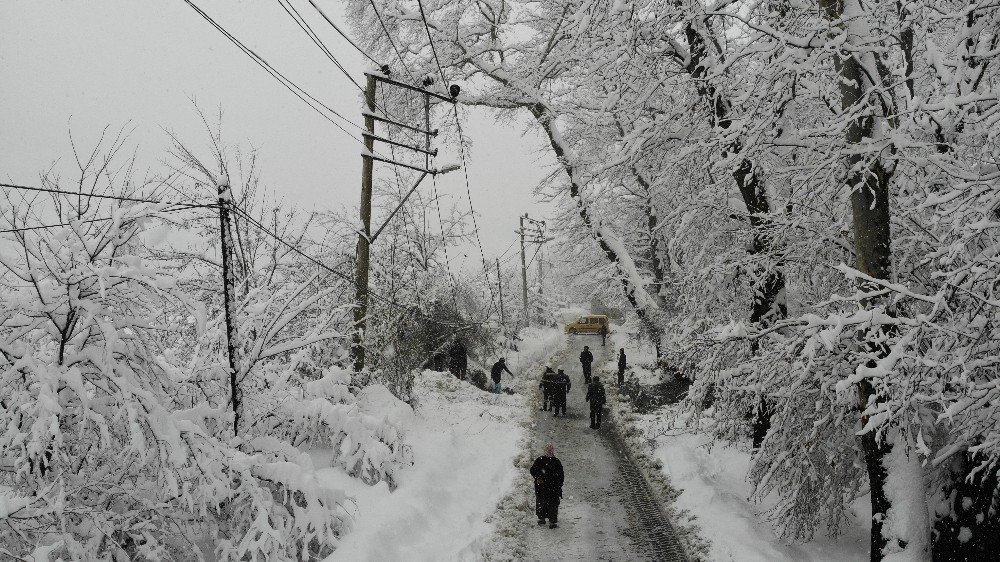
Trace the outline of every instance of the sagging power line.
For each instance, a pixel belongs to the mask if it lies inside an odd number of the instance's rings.
[[[357,124],[351,121],[310,94],[268,63],[265,59],[244,44],[200,8],[191,0],[182,0],[187,4],[222,34],[288,90],[321,116],[356,141],[361,142],[361,140],[338,123],[320,109],[324,109],[353,127],[362,128]]]

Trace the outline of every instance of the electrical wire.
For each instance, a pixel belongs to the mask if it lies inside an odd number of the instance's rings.
[[[489,280],[489,269],[486,261],[484,248],[482,244],[475,212],[471,195],[471,186],[468,171],[468,167],[465,152],[464,133],[460,122],[460,118],[458,113],[457,104],[453,104],[453,107],[459,140],[460,159],[462,160],[463,166],[462,166],[470,212],[474,228],[474,232],[478,247],[480,251],[484,272],[487,280]],[[491,282],[488,282],[491,306],[496,306],[496,295],[493,290]]]
[[[364,92],[364,88],[355,80],[319,37],[297,9],[291,4],[289,0],[278,0],[278,2],[284,10],[317,46],[334,64],[360,91]],[[341,31],[334,25],[335,29],[339,32]],[[331,26],[334,23],[330,22]]]
[[[362,94],[366,93],[364,88],[354,79],[339,60],[333,54],[331,50],[327,47],[318,34],[309,24],[305,18],[289,0],[277,0],[284,10],[307,35],[312,41],[356,87]],[[356,49],[381,69],[383,65],[362,50],[314,3],[310,0],[311,4],[330,25]],[[384,115],[397,121],[401,121],[400,117],[390,114],[385,103],[381,107],[375,102],[374,107]]]
[[[174,204],[172,203],[124,196],[120,196],[101,194],[79,193],[68,192],[56,189],[21,185],[16,184],[0,183],[0,187],[31,191],[50,193],[71,196],[81,196],[90,198],[107,199],[122,201],[142,203],[161,204]]]
[[[448,84],[435,48],[429,25],[427,20],[421,0],[417,1],[421,18],[424,25],[432,52],[434,58],[442,80],[446,92],[450,91],[449,90]]]
[[[380,12],[378,10],[373,0],[369,0],[373,10],[390,44],[397,56],[403,69],[415,83],[417,82],[416,78],[407,66],[401,52],[394,43]]]
[[[102,217],[100,218],[88,219],[80,221],[43,225],[20,227],[9,229],[0,230],[0,234],[15,233],[68,226],[72,226],[77,223],[92,223],[116,219],[116,217]],[[165,209],[159,212],[174,212],[198,208],[206,208],[217,207],[217,204],[184,204],[172,209]]]
[[[192,0],[182,0],[187,4],[228,39],[287,89],[317,113],[353,139],[361,143],[361,140],[338,123],[320,109],[321,107],[354,127],[363,129],[361,126],[351,121],[316,98],[278,71],[259,55],[240,41],[195,4]],[[318,107],[309,101],[309,99],[320,106]]]
[[[262,224],[245,211],[235,206],[230,209],[261,231],[282,244],[290,250],[313,263],[331,274],[352,284],[356,285],[356,280],[347,275],[335,270],[304,252]],[[406,310],[414,311],[423,314],[419,309],[411,305],[402,304],[369,289],[365,289],[365,294],[389,305]],[[463,329],[475,324],[458,325],[444,322],[427,317],[429,321],[445,326]]]
[[[436,174],[432,179],[435,206],[436,206],[439,223],[439,227],[441,234],[442,246],[444,250],[446,270],[452,285],[452,291],[453,301],[456,312],[458,311],[457,294],[457,283],[451,271],[447,240],[444,235],[442,214],[440,207],[440,200],[436,184]]]
[[[332,27],[352,46],[361,54],[373,63],[378,67],[381,68],[382,64],[377,61],[370,55],[362,49],[330,19],[323,11],[313,0],[309,0],[309,2],[314,8],[323,18]]]

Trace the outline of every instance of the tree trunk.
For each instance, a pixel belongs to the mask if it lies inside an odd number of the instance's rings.
[[[772,253],[774,249],[771,239],[773,224],[769,217],[770,207],[765,187],[756,166],[745,156],[732,174],[747,209],[752,235],[749,251],[751,255]],[[689,21],[684,29],[690,50],[685,70],[697,81],[696,88],[701,98],[710,108],[710,120],[712,125],[728,130],[731,126],[731,102],[723,97],[708,79],[708,42],[694,21]],[[751,284],[751,322],[763,328],[787,317],[787,306],[785,296],[786,279],[780,259],[773,267],[761,267],[753,272]],[[752,429],[753,447],[759,449],[770,428],[773,404],[762,395],[752,413],[753,419]],[[723,157],[729,153],[740,154],[744,148],[740,138],[736,138],[724,149]],[[751,344],[751,354],[757,354],[759,344],[755,339]]]
[[[621,281],[626,298],[639,318],[644,324],[652,322],[652,318],[656,305],[638,282],[638,274],[630,256],[615,248],[615,244],[607,238],[601,228],[595,224],[586,201],[583,199],[574,163],[569,159],[558,132],[547,109],[540,102],[528,107],[535,119],[542,127],[558,160],[570,178],[570,194],[577,205],[578,214],[606,257],[616,268],[621,277]]]
[[[915,459],[901,446],[901,427],[882,428],[883,436],[874,427],[860,436],[869,479],[872,510],[871,561],[881,561],[886,553],[907,550],[926,553],[926,528],[908,524],[920,510],[926,518],[926,507],[913,506],[912,496],[919,493],[921,501],[924,491],[922,480],[889,486],[894,471],[902,475],[911,470]],[[875,137],[878,124],[870,112],[860,112],[846,124],[845,139],[850,150],[844,161],[848,172],[846,184],[851,193],[856,269],[876,279],[889,279],[891,271],[890,216],[888,190],[892,173],[885,169],[878,156],[866,158],[859,146]],[[833,59],[840,78],[839,83],[842,109],[858,112],[856,105],[865,103],[874,86],[858,58],[864,56],[860,50],[853,52],[839,51]],[[840,26],[847,26],[848,38],[845,50],[857,42],[867,45],[871,38],[859,36],[851,27],[862,13],[860,5],[852,4],[852,21],[844,24],[845,3],[857,0],[821,0],[820,5],[828,19]],[[875,329],[862,334],[867,350],[877,358],[885,357],[890,350],[884,342],[890,334],[884,329]],[[863,412],[872,402],[882,400],[869,381],[863,380],[858,387],[859,407]],[[863,415],[860,423],[864,426],[870,421]],[[875,367],[875,358],[867,366]],[[896,436],[895,443],[886,436]],[[911,513],[897,513],[904,510]]]

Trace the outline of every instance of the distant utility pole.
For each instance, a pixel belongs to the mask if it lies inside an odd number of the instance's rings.
[[[496,267],[498,278],[498,288],[500,311],[500,317],[502,325],[506,327],[502,287],[502,281],[499,258],[496,258]]]
[[[525,251],[526,234],[535,236],[534,238],[526,241],[538,244],[538,250],[535,255],[539,260],[539,270],[538,274],[539,290],[539,294],[542,295],[542,245],[545,241],[544,234],[545,222],[530,218],[527,213],[520,217],[520,227],[518,231],[520,236],[521,248],[522,274],[522,291],[525,325],[529,325],[527,277],[527,267]],[[526,229],[525,222],[530,223]]]
[[[527,271],[525,249],[525,241],[524,218],[528,215],[520,216],[520,227],[518,231],[520,235],[520,242],[522,269],[522,286],[523,308],[523,316],[525,327],[530,325],[528,310]]]

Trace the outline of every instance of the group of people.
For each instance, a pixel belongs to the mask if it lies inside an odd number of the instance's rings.
[[[530,473],[533,478],[536,498],[536,513],[538,525],[545,525],[547,521],[550,529],[558,528],[558,510],[562,495],[564,476],[562,464],[555,455],[555,446],[550,442],[543,447],[544,454],[536,458],[530,469]],[[571,379],[561,368],[555,371],[550,367],[546,367],[539,385],[543,395],[542,411],[554,410],[554,417],[566,414],[566,398],[572,387]],[[590,428],[599,429],[601,424],[603,408],[606,402],[606,391],[598,376],[592,376],[593,355],[588,346],[584,346],[580,359],[584,382],[587,388],[586,399],[590,406]],[[619,352],[617,365],[619,386],[623,385],[627,362],[623,347]]]
[[[550,367],[546,367],[539,384],[543,397],[542,411],[554,410],[554,417],[566,414],[566,402],[567,396],[572,387],[571,379],[561,368],[555,371]],[[588,346],[584,346],[583,350],[580,354],[580,360],[586,391],[585,401],[590,404],[590,429],[600,429],[602,419],[603,407],[606,402],[606,391],[598,376],[592,376],[593,355]],[[620,387],[624,382],[624,375],[626,368],[626,358],[624,349],[620,349],[618,360],[618,383]]]
[[[556,372],[550,367],[546,367],[539,386],[543,392],[543,404],[540,410],[545,411],[554,410],[554,417],[558,416],[561,412],[564,416],[566,413],[566,406],[567,396],[572,386],[570,378],[561,368]]]

